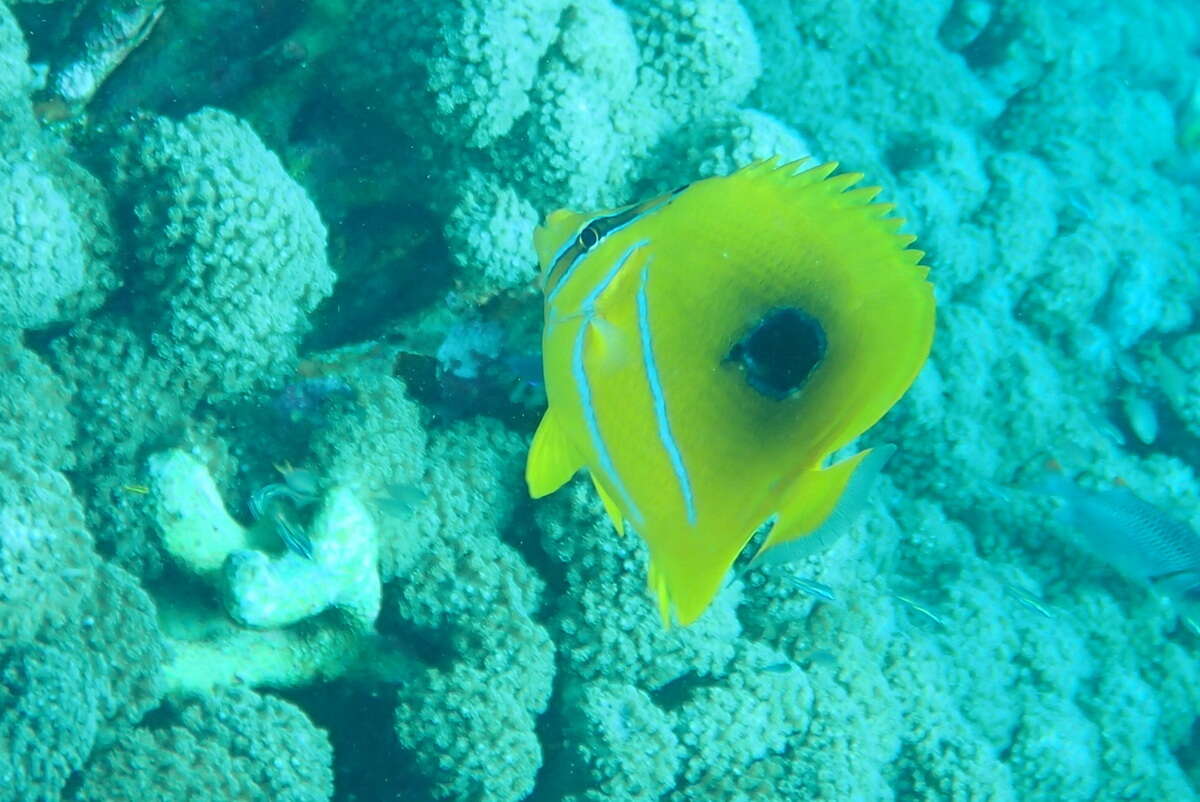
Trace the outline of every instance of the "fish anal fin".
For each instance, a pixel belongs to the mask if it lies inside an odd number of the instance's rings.
[[[624,534],[623,519],[622,513],[615,501],[593,474],[592,477],[593,484],[608,516],[612,522],[619,536]]]
[[[827,548],[845,532],[865,506],[879,473],[895,450],[894,446],[886,445],[858,453],[827,468],[803,473],[783,491],[787,495],[776,515],[774,526],[753,560],[760,563],[780,563],[800,559]]]
[[[553,492],[564,484],[582,467],[583,463],[569,443],[561,426],[557,423],[553,409],[547,409],[532,440],[526,466],[526,481],[531,497],[540,498]]]
[[[666,578],[658,568],[652,559],[648,569],[648,586],[655,599],[660,618],[664,629],[670,629],[671,625],[670,604],[670,598],[667,588]]]

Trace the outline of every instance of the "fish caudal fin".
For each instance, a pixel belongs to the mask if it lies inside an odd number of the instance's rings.
[[[526,465],[526,481],[531,497],[540,498],[553,492],[566,483],[583,465],[583,461],[577,456],[556,419],[552,409],[547,409],[533,438]]]
[[[801,559],[826,548],[846,531],[865,505],[870,492],[882,468],[895,451],[895,446],[887,445],[866,450],[824,469],[805,472],[785,490],[787,497],[777,514],[774,526],[754,559],[757,564],[776,564]]]
[[[665,628],[669,628],[672,623],[672,614],[675,622],[682,626],[688,626],[697,620],[707,609],[720,590],[728,571],[728,563],[720,561],[700,561],[686,565],[686,580],[679,579],[679,566],[655,558],[652,553],[648,571],[648,586],[657,603],[660,617]]]

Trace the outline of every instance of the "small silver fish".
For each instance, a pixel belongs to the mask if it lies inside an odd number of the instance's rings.
[[[794,664],[788,661],[782,661],[770,664],[761,667],[760,670],[767,673],[781,674],[790,672],[794,668]]]
[[[319,477],[313,472],[306,469],[293,467],[289,463],[285,462],[274,466],[282,475],[287,486],[294,493],[293,500],[297,500],[296,496],[314,500],[319,496],[321,489],[321,483]]]
[[[1013,584],[1004,584],[1003,587],[1006,593],[1011,596],[1024,607],[1043,616],[1048,619],[1054,619],[1053,615],[1038,595],[1029,589]]]
[[[1064,502],[1054,517],[1077,532],[1074,542],[1129,578],[1155,584],[1174,597],[1193,596],[1200,592],[1200,536],[1188,525],[1121,487],[1103,491],[1091,491],[1082,488],[1059,473],[1051,473],[1034,489],[1060,498]]]
[[[283,504],[285,500],[291,502],[297,508],[302,508],[313,503],[318,499],[318,495],[311,495],[297,491],[285,484],[273,483],[261,487],[252,493],[248,502],[249,509],[253,517],[257,520],[270,517],[273,510]]]
[[[816,666],[832,666],[837,664],[836,656],[830,651],[821,649],[817,649],[808,653],[801,658],[801,661],[807,664],[810,668]]]
[[[835,594],[832,588],[815,580],[793,575],[788,576],[788,581],[807,595],[822,601],[833,603],[837,601]]]
[[[289,518],[282,510],[278,510],[273,520],[276,532],[284,543],[288,550],[300,556],[311,560],[313,556],[313,545],[310,537],[300,526]]]
[[[944,619],[927,606],[912,598],[900,594],[892,593],[892,597],[899,601],[908,608],[919,614],[940,627],[946,627]]]
[[[297,490],[284,484],[274,483],[262,487],[252,493],[248,502],[248,507],[255,520],[270,520],[277,534],[289,550],[307,559],[313,559],[313,545],[308,535],[300,525],[293,520],[289,512],[289,503],[296,508],[301,508],[316,501],[318,497]]]
[[[403,519],[410,517],[419,505],[427,499],[427,494],[420,488],[410,484],[397,483],[387,486],[383,492],[370,499],[379,511],[392,518]]]

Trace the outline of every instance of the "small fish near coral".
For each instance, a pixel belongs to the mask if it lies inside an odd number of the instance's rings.
[[[1062,502],[1055,513],[1055,520],[1070,527],[1074,535],[1069,540],[1130,579],[1151,584],[1177,600],[1194,603],[1200,599],[1200,535],[1188,524],[1140,498],[1127,488],[1120,486],[1096,491],[1083,488],[1058,470],[1050,470],[1031,490],[1056,497]]]
[[[711,603],[734,561],[763,523],[773,523],[758,555],[795,551],[792,547],[823,543],[828,522],[847,518],[846,500],[861,498],[890,450],[867,450],[824,468],[825,460],[876,423],[910,386],[930,353],[936,308],[925,265],[889,204],[874,202],[879,187],[856,187],[860,174],[833,175],[836,163],[810,167],[769,158],[724,177],[708,178],[637,204],[588,214],[557,210],[534,233],[544,288],[543,360],[548,407],[531,445],[525,476],[532,497],[547,496],[585,466],[618,533],[627,520],[650,547],[649,581],[665,625],[693,623]]]

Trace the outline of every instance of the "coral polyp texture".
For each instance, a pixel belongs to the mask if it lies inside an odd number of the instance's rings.
[[[1089,5],[1002,0],[812,3],[788,0],[336,0],[192,3],[0,1],[0,802],[138,800],[541,802],[1180,800],[1200,799],[1200,563],[1145,581],[1167,534],[1192,555],[1200,525],[1200,245],[1200,11],[1189,0],[1125,0]],[[522,472],[544,390],[538,363],[542,309],[531,231],[552,209],[616,207],[772,156],[831,160],[879,185],[925,253],[939,308],[934,350],[911,390],[856,446],[898,446],[853,528],[818,554],[770,568],[739,563],[694,625],[664,628],[645,580],[649,554],[637,535],[618,536],[584,475],[549,499],[529,500]],[[87,68],[88,91],[63,98],[64,64]]]

